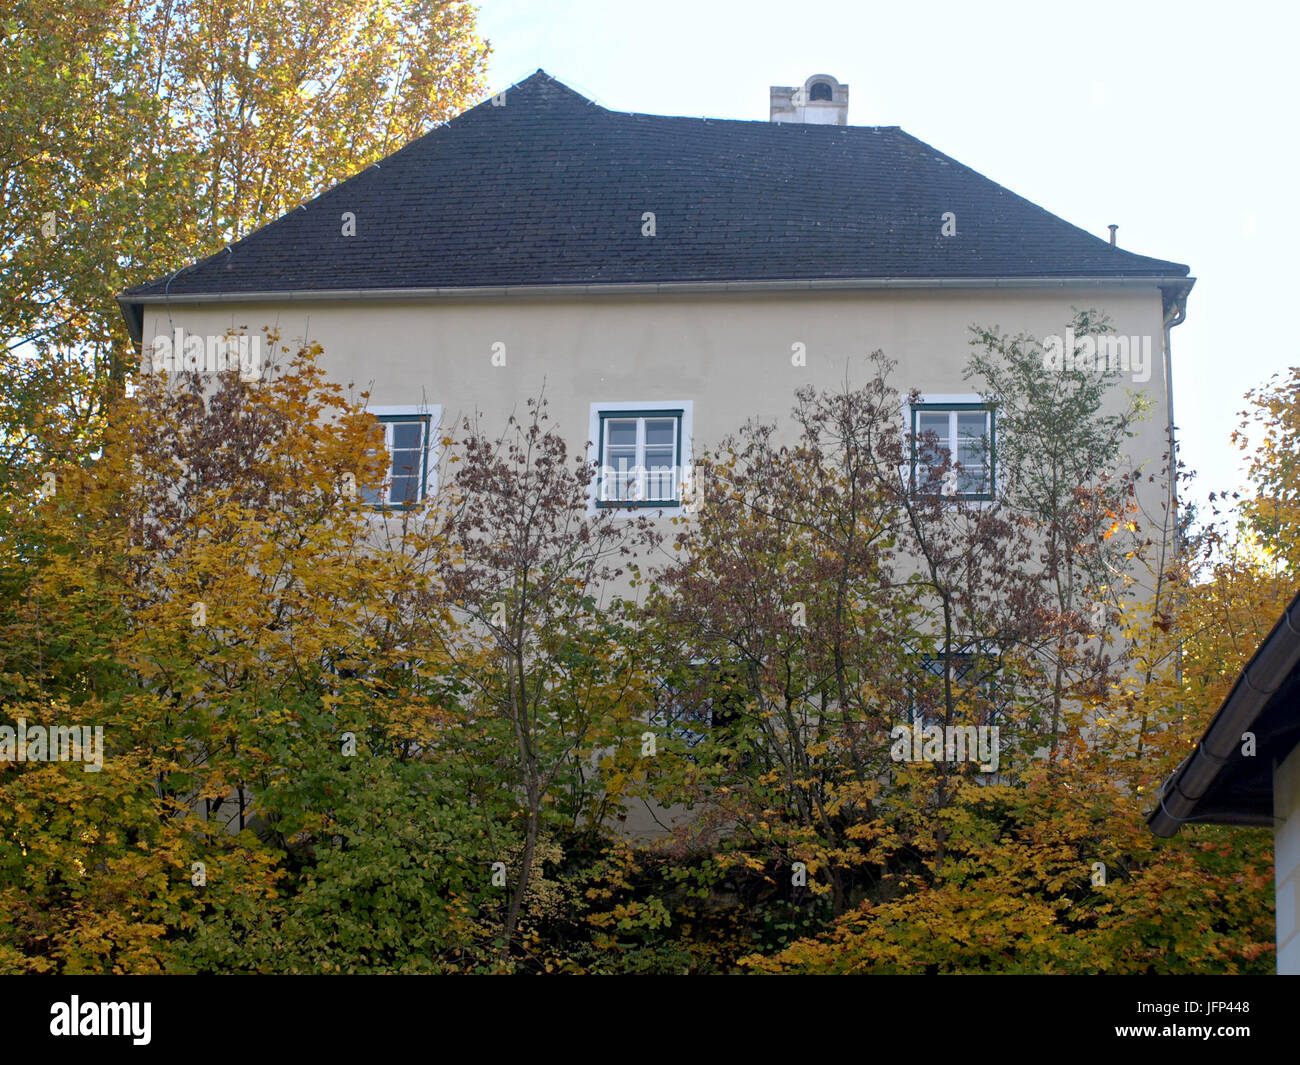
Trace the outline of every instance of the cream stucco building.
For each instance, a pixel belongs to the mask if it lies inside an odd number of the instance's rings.
[[[1144,358],[1125,382],[1153,404],[1129,458],[1156,464],[1166,452],[1171,420],[1169,328],[1181,321],[1192,281],[1185,266],[1120,250],[1042,210],[894,127],[847,127],[848,86],[816,74],[799,87],[772,87],[770,123],[610,113],[540,71],[214,256],[123,294],[122,306],[146,359],[156,365],[160,342],[180,360],[185,339],[276,329],[284,339],[320,341],[329,374],[370,393],[370,408],[384,421],[394,467],[382,501],[401,505],[437,487],[434,425],[453,426],[467,413],[500,427],[527,397],[545,392],[555,424],[614,476],[593,487],[593,506],[613,502],[678,506],[694,453],[752,417],[781,419],[801,385],[829,389],[863,378],[865,357],[877,348],[899,363],[896,388],[921,390],[929,424],[956,455],[995,418],[965,409],[979,398],[962,378],[972,325],[1059,336],[1076,308],[1098,307]]]
[[[123,293],[119,300],[144,357],[155,363],[158,343],[276,329],[285,340],[319,341],[330,377],[369,392],[369,407],[385,424],[392,476],[375,501],[401,505],[438,490],[437,429],[473,414],[499,428],[530,398],[545,392],[553,424],[612,476],[593,481],[591,507],[639,502],[666,516],[679,508],[695,455],[753,417],[780,422],[801,386],[828,389],[867,380],[866,356],[878,349],[899,363],[894,386],[921,391],[929,423],[955,454],[993,423],[963,374],[973,324],[1042,336],[1061,333],[1077,309],[1097,307],[1146,359],[1124,382],[1152,403],[1128,458],[1159,474],[1171,435],[1170,329],[1182,320],[1192,282],[1186,266],[1129,252],[1058,218],[896,128],[847,125],[848,87],[826,74],[772,90],[769,123],[608,112],[540,71],[212,257]]]

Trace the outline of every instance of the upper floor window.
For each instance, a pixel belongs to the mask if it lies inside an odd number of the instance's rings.
[[[388,458],[384,482],[379,485],[363,486],[362,493],[364,500],[371,505],[407,508],[420,505],[433,489],[430,483],[429,455],[431,436],[437,420],[433,412],[411,408],[409,413],[382,407],[382,413],[376,413]]]
[[[816,82],[811,86],[810,93],[810,99],[813,101],[831,101],[833,97],[831,86],[827,83],[823,82]]]
[[[598,487],[596,505],[600,507],[677,506],[681,504],[683,409],[607,410],[599,411]]]
[[[912,484],[918,492],[971,500],[991,500],[994,492],[995,424],[993,408],[984,403],[919,403],[911,408],[912,468]]]

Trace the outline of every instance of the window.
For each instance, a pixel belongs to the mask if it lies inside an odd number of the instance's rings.
[[[997,649],[985,646],[981,651],[977,644],[966,643],[962,650],[954,650],[946,656],[946,667],[954,693],[976,687],[982,700],[990,703],[994,696],[994,681],[998,665]],[[925,726],[938,723],[944,704],[945,655],[939,654],[919,654],[916,682],[912,687],[910,714],[913,723]],[[987,707],[989,724],[996,718],[996,710],[991,705]]]
[[[810,97],[811,101],[830,101],[833,99],[831,86],[824,82],[816,82],[811,86]]]
[[[682,505],[683,472],[689,452],[689,405],[642,408],[632,404],[593,404],[593,435],[597,465],[595,507],[677,507]]]
[[[994,410],[984,403],[919,403],[911,408],[912,483],[918,492],[972,500],[992,500],[994,486],[995,431]]]
[[[694,747],[705,739],[713,722],[713,708],[707,704],[692,703],[679,692],[664,690],[656,700],[655,709],[650,715],[647,723],[657,731],[689,748]]]
[[[374,506],[409,508],[419,506],[437,486],[430,483],[429,456],[431,436],[438,423],[438,409],[396,408],[371,408],[382,430],[384,446],[389,456],[385,480],[382,485],[362,487],[362,495],[366,502]]]
[[[739,711],[744,701],[739,669],[723,665],[710,665],[697,661],[679,667],[672,675],[661,678],[654,709],[648,717],[648,724],[668,737],[681,743],[689,749],[696,746],[711,734],[718,737],[739,721]]]

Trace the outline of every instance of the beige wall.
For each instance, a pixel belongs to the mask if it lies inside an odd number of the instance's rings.
[[[515,297],[470,301],[425,300],[172,305],[145,307],[144,342],[180,327],[198,335],[276,325],[285,339],[307,338],[324,344],[324,365],[334,380],[371,391],[371,405],[441,404],[445,426],[478,408],[493,431],[545,385],[550,415],[577,448],[585,445],[592,401],[693,401],[696,450],[740,426],[748,417],[784,418],[797,387],[837,388],[848,370],[852,384],[867,380],[866,354],[878,348],[900,364],[893,383],[903,392],[966,393],[978,390],[962,379],[972,324],[999,326],[1007,333],[1062,334],[1073,307],[1099,306],[1112,316],[1118,333],[1151,337],[1151,379],[1132,386],[1148,393],[1157,406],[1131,450],[1158,469],[1166,431],[1161,302],[1156,287],[1121,289],[1112,286],[1068,289],[951,289],[677,296],[590,296],[576,299]],[[805,344],[807,366],[792,366],[792,345]],[[505,344],[505,366],[492,365],[494,344]]]
[[[962,378],[973,323],[1039,336],[1062,333],[1075,308],[1099,307],[1111,315],[1117,333],[1151,337],[1150,379],[1133,387],[1147,392],[1156,407],[1133,444],[1131,457],[1159,471],[1167,424],[1160,292],[1153,286],[1146,289],[934,290],[573,298],[514,298],[454,302],[441,300],[263,303],[146,308],[144,340],[179,328],[201,335],[276,326],[285,340],[304,338],[324,345],[323,365],[334,381],[370,392],[370,405],[440,404],[444,427],[479,409],[489,432],[504,431],[506,418],[545,386],[552,423],[565,432],[573,449],[585,449],[592,402],[691,401],[696,454],[751,418],[785,419],[800,386],[835,390],[846,378],[859,387],[869,378],[867,355],[878,348],[899,364],[893,383],[898,390],[959,395],[979,390]],[[683,810],[641,809],[635,804],[622,831],[632,836],[658,836],[661,824],[681,820]],[[792,365],[792,345],[806,346],[806,366]],[[492,365],[495,344],[505,344],[505,366]],[[1149,513],[1159,514],[1159,489],[1150,487]]]
[[[1275,909],[1277,956],[1277,970],[1279,974],[1300,975],[1300,745],[1274,770],[1274,817]]]

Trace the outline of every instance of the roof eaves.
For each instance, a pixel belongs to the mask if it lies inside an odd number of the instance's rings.
[[[1299,591],[1238,677],[1230,693],[1212,719],[1195,751],[1187,757],[1162,785],[1156,808],[1148,815],[1147,824],[1156,835],[1168,838],[1176,834],[1182,824],[1192,821],[1222,824],[1273,824],[1272,818],[1238,810],[1201,808],[1198,804],[1208,793],[1233,754],[1239,750],[1243,733],[1249,731],[1268,707],[1272,697],[1300,667],[1300,595]],[[1257,772],[1272,771],[1262,758]]]
[[[929,288],[949,289],[1111,287],[1162,287],[1176,280],[1189,287],[1195,278],[1172,278],[1164,275],[1120,276],[1041,277],[931,278],[920,277],[603,283],[445,287],[412,287],[361,289],[329,289],[135,294],[129,289],[116,297],[124,312],[148,305],[175,305],[315,301],[546,298],[570,298],[581,296],[674,295],[769,292],[924,289]],[[142,321],[128,314],[134,340],[139,343]]]

